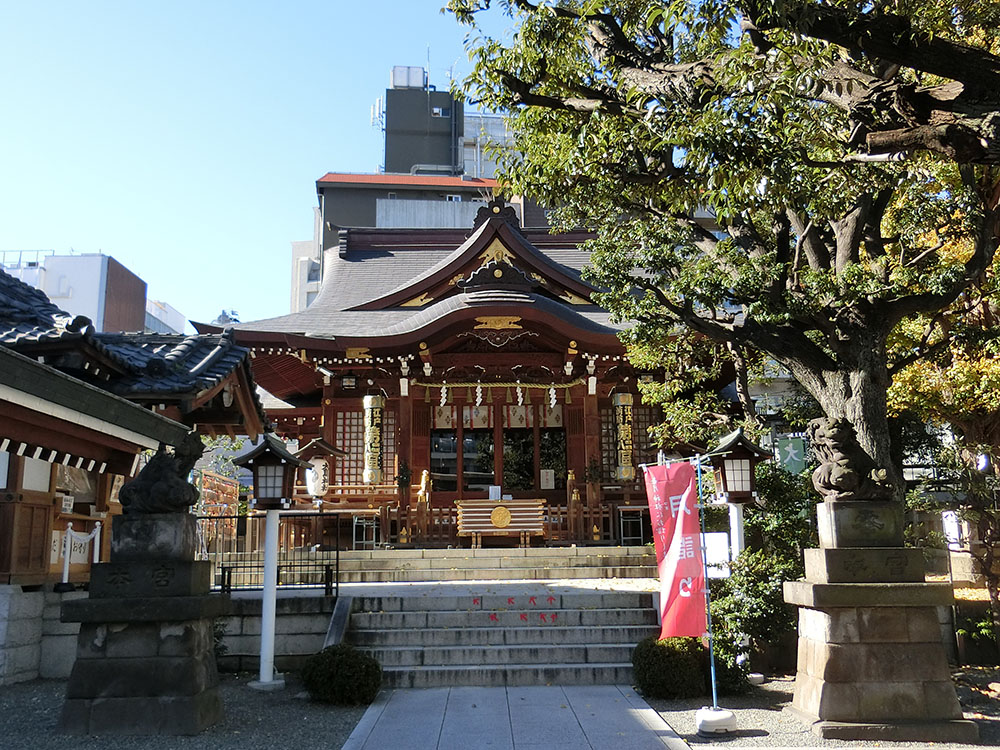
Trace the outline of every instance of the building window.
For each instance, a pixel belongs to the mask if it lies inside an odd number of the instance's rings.
[[[389,192],[387,195],[387,199],[393,199],[393,200],[397,198],[397,193],[393,192]]]
[[[493,429],[488,430],[465,430],[463,434],[462,447],[463,457],[462,461],[463,471],[462,485],[464,490],[487,491],[489,486],[495,484],[494,473],[494,452]]]
[[[548,489],[564,490],[566,486],[566,436],[564,428],[541,428],[539,434],[539,455],[540,485],[539,489],[543,490]]]
[[[432,430],[431,435],[431,449],[430,468],[434,491],[457,491],[458,471],[458,439],[456,430]]]
[[[529,428],[505,428],[503,432],[503,487],[505,491],[515,491],[530,490],[534,488],[534,445],[533,430]]]
[[[431,107],[431,116],[437,118],[447,118],[451,116],[450,108],[444,107]]]
[[[447,194],[444,199],[449,202],[462,202],[462,194]]]

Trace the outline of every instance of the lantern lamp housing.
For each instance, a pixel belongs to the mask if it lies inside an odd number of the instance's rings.
[[[723,438],[717,446],[708,454],[712,464],[716,495],[721,502],[732,503],[751,503],[757,496],[755,481],[755,467],[759,462],[772,458],[771,453],[750,441],[743,433],[741,428]]]
[[[253,474],[255,506],[260,509],[288,507],[293,494],[296,471],[299,467],[308,467],[309,463],[291,454],[280,439],[272,433],[267,433],[256,447],[233,461],[235,465],[248,467]]]

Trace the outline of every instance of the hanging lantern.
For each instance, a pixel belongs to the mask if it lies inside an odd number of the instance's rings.
[[[384,400],[381,395],[366,395],[363,400],[364,412],[364,459],[363,482],[367,484],[377,484],[381,482],[382,478],[383,446],[383,414]]]
[[[310,468],[306,470],[305,474],[306,478],[306,488],[307,494],[317,498],[321,498],[326,495],[329,489],[331,472],[329,461],[323,457],[316,457],[309,460]]]
[[[629,393],[614,393],[613,398],[613,403],[616,428],[616,444],[617,464],[615,474],[616,479],[624,481],[630,481],[635,479],[635,469],[633,463],[633,395]]]

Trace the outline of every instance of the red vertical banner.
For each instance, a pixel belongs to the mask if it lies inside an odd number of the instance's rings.
[[[695,469],[688,461],[645,467],[645,480],[661,587],[660,602],[662,621],[660,637],[690,636],[701,637],[707,632],[705,603],[705,575],[701,547],[697,485]]]

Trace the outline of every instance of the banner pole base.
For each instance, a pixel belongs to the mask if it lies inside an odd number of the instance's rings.
[[[735,714],[731,711],[716,707],[703,707],[696,712],[695,719],[697,734],[707,736],[724,734],[737,730],[737,724]]]

